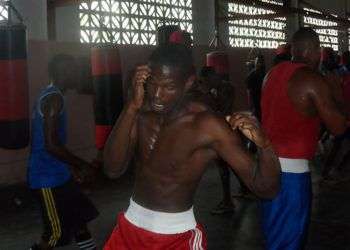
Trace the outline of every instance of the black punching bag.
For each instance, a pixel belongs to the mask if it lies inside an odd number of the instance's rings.
[[[29,96],[28,92],[27,67],[26,36],[26,28],[22,25],[5,25],[0,27],[0,147],[7,149],[18,149],[26,147],[29,142],[29,109],[28,104]]]
[[[123,107],[123,96],[122,75],[121,70],[120,57],[118,48],[111,46],[100,47],[92,48],[91,55],[91,62],[93,82],[95,94],[95,142],[98,150],[102,150],[110,132]]]

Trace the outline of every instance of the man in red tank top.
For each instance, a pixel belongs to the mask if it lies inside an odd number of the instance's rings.
[[[346,116],[341,112],[339,101],[333,93],[328,82],[317,72],[320,58],[320,43],[317,33],[309,28],[302,28],[292,37],[292,62],[283,62],[275,66],[267,75],[262,92],[262,125],[279,157],[282,171],[280,192],[276,198],[264,201],[262,205],[263,229],[266,239],[267,250],[296,250],[302,248],[309,219],[311,203],[311,178],[309,170],[308,161],[313,158],[316,150],[319,134],[319,126],[322,121],[333,134],[342,134],[346,128]]]

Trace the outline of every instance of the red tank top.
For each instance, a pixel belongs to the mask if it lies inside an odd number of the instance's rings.
[[[305,64],[288,62],[277,64],[270,72],[268,78],[262,91],[261,107],[262,111],[262,125],[279,157],[297,159],[310,159],[314,156],[317,146],[319,135],[320,122],[319,118],[311,118],[304,115],[296,110],[288,96],[288,82],[297,69],[307,66]]]

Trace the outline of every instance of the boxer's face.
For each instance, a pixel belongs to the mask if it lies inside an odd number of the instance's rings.
[[[146,87],[147,98],[150,106],[153,111],[157,113],[167,113],[172,110],[181,99],[187,89],[186,84],[187,81],[179,69],[175,67],[164,65],[156,65],[151,68],[152,72],[150,77],[147,82]]]

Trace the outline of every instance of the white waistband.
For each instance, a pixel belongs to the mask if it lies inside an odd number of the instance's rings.
[[[186,211],[178,213],[170,213],[154,211],[143,207],[139,205],[130,198],[130,204],[125,214],[125,218],[130,222],[136,226],[155,233],[164,234],[176,234],[185,232],[191,230],[195,229],[197,224],[194,215],[193,211],[193,207]]]
[[[293,173],[305,173],[310,172],[308,161],[309,160],[303,159],[295,159],[283,158],[279,158],[280,163],[282,172]]]

